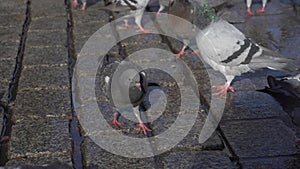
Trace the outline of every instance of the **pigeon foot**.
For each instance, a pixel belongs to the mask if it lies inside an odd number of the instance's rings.
[[[76,0],[73,1],[73,6],[76,7],[79,5],[78,1]]]
[[[265,13],[265,8],[264,7],[259,10],[256,10],[257,15],[258,14],[261,14]]]
[[[250,8],[249,9],[248,7],[247,12],[250,16],[254,16],[254,15]]]
[[[151,129],[150,129],[147,127],[146,127],[144,123],[139,123],[139,132],[143,132],[144,135],[147,135],[147,131],[151,131]]]
[[[225,85],[216,86],[212,86],[212,88],[218,90],[218,92],[212,94],[215,95],[213,96],[220,95],[218,96],[226,95],[228,91],[234,92],[235,91],[233,87],[232,86],[231,87],[229,83],[225,83]]]
[[[122,124],[123,125],[122,123],[117,120],[118,119],[118,115],[116,115],[118,114],[114,115],[114,118],[112,122],[112,125],[118,128],[119,126],[120,128]]]

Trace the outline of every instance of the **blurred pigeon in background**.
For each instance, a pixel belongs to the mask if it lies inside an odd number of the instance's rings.
[[[165,7],[170,5],[173,1],[174,0],[159,0],[159,8],[157,12],[157,15],[161,15],[160,14],[165,8]]]
[[[176,33],[179,37],[183,38],[183,46],[179,53],[176,54],[177,58],[183,55],[186,48],[190,42],[190,39],[194,38],[196,34],[192,33],[194,32],[192,24],[187,24],[186,22],[190,22],[191,23],[193,22],[193,18],[194,8],[192,4],[187,0],[172,0],[175,2],[170,3],[169,10],[169,14],[179,17],[187,21],[180,23],[178,19],[175,18],[177,17],[169,17],[169,21],[168,19],[169,24],[172,29],[172,31]]]
[[[278,70],[282,70],[290,72],[296,71],[298,69],[290,63],[294,60],[285,58],[278,54],[257,44],[247,37],[241,32],[231,24],[226,21],[221,19],[214,21],[208,26],[206,28],[199,32],[196,38],[197,44],[204,61],[208,64],[215,70],[220,71],[225,77],[227,82],[223,85],[219,86],[212,86],[219,91],[213,94],[216,95],[225,95],[229,91],[234,92],[234,88],[230,86],[231,82],[235,77],[247,72],[252,71],[263,68],[268,68]]]
[[[138,28],[137,32],[148,33],[152,31],[144,28],[141,23],[141,22],[143,15],[145,9],[148,4],[149,0],[112,0],[110,1],[109,1],[107,6],[99,8],[103,10],[108,10],[114,12],[120,12],[129,11],[134,15],[135,21],[139,29]],[[123,21],[125,22],[124,26],[126,27],[130,27],[129,23],[128,25],[128,21],[127,19]]]

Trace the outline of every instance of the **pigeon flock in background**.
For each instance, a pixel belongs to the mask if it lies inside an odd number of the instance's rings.
[[[235,77],[248,72],[252,72],[256,70],[266,68],[290,72],[294,72],[298,70],[296,66],[292,64],[293,60],[286,58],[275,52],[257,44],[227,21],[220,19],[214,19],[203,29],[198,32],[191,33],[196,30],[190,24],[178,23],[178,20],[173,17],[169,17],[168,23],[177,36],[183,39],[183,46],[178,54],[174,55],[178,57],[184,55],[186,49],[189,44],[191,39],[195,39],[201,56],[206,63],[215,70],[223,74],[226,79],[226,84],[212,87],[218,91],[212,95],[225,95],[229,91],[233,92],[235,91],[231,84]],[[141,72],[133,69],[124,70],[119,76],[117,83],[119,90],[114,92],[118,95],[117,102],[125,106],[132,105],[134,110],[133,111],[138,120],[140,129],[145,135],[151,129],[145,125],[141,117],[143,110],[142,106],[147,89],[147,80],[145,72]],[[109,0],[106,6],[101,9],[113,12],[121,12],[128,11],[134,16],[135,22],[139,29],[136,31],[144,33],[149,33],[152,31],[144,28],[141,23],[144,12],[150,0]],[[188,22],[193,23],[195,15],[194,12],[194,5],[188,0],[159,0],[159,8],[155,17],[159,17],[161,12],[167,8],[168,14],[184,19]],[[118,127],[122,124],[117,120],[121,113],[116,113],[114,117],[112,124]],[[130,103],[124,103],[126,95],[123,91],[129,91],[123,86],[129,86],[129,90]],[[247,0],[247,11],[249,15],[253,15],[251,8],[252,0]],[[267,0],[262,0],[262,8],[256,13],[264,13]],[[105,80],[108,86],[111,86],[111,79],[107,76]],[[86,10],[86,0],[82,1],[82,10]],[[125,27],[130,27],[127,20],[125,20]],[[78,6],[77,0],[73,1],[74,6]],[[273,90],[271,86],[270,90]]]

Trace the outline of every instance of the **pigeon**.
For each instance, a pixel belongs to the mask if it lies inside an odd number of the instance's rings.
[[[83,11],[87,10],[86,9],[87,0],[81,0],[82,4],[81,9]],[[79,4],[78,0],[73,0],[73,6],[75,7],[79,6]]]
[[[196,42],[201,55],[204,61],[209,65],[215,70],[219,71],[225,76],[226,80],[225,85],[219,86],[212,86],[219,91],[213,95],[225,95],[229,91],[234,92],[234,88],[230,86],[231,82],[235,77],[247,72],[254,71],[258,69],[266,68],[291,72],[297,71],[297,68],[292,64],[293,60],[286,58],[275,52],[261,46],[254,42],[246,36],[231,24],[221,19],[217,19],[210,23],[207,27],[197,33]]]
[[[266,89],[260,90],[261,91],[274,94],[279,94],[284,96],[291,97],[295,99],[300,100],[300,74],[297,74],[299,75],[289,77],[285,77],[279,80],[272,76],[268,76],[267,79],[269,87],[264,88]]]
[[[113,104],[119,109],[127,109],[128,107],[132,107],[134,113],[138,120],[139,124],[139,130],[142,131],[146,136],[148,131],[152,131],[144,124],[145,118],[141,117],[144,116],[144,112],[146,109],[144,105],[144,99],[146,95],[147,91],[148,85],[146,74],[144,71],[139,71],[131,66],[125,61],[123,61],[118,65],[123,69],[116,74],[114,73],[115,81],[111,80],[110,77],[106,76],[105,79],[106,84],[112,89],[111,97],[114,99]],[[113,117],[112,125],[119,127],[122,123],[118,121],[120,114],[119,112],[114,114],[114,119]]]
[[[135,22],[139,28],[137,31],[137,32],[148,33],[152,31],[147,29],[146,29],[142,26],[141,22],[143,14],[145,9],[148,4],[149,0],[111,0],[113,1],[109,2],[107,6],[99,8],[103,10],[108,10],[114,12],[118,12],[129,11],[134,15],[135,21]],[[123,21],[125,22],[124,26],[128,28],[130,25],[129,26],[128,21],[127,19]]]
[[[279,79],[279,80],[272,76],[268,76],[267,79],[269,87],[265,87],[265,89],[258,90],[258,91],[270,94],[272,96],[281,104],[283,108],[290,116],[293,122],[297,126],[299,133],[298,131],[298,135],[296,131],[296,135],[299,137],[295,140],[295,144],[300,146],[300,137],[299,139],[300,133],[300,113],[299,115],[300,107],[300,74],[294,76],[286,77]]]
[[[258,10],[256,10],[256,13],[260,14],[265,13],[265,9],[267,2],[267,0],[262,0],[262,8]],[[247,0],[247,12],[250,16],[254,16],[254,15],[251,9],[252,1],[253,0]]]
[[[179,37],[183,38],[183,46],[179,53],[176,54],[177,57],[179,57],[183,55],[186,48],[190,42],[190,39],[194,37],[192,24],[180,23],[178,23],[178,19],[177,19],[174,17],[169,17],[169,21],[168,19],[169,24],[172,29]],[[170,4],[169,11],[168,13],[175,16],[179,17],[186,20],[188,22],[192,22],[193,20],[193,16],[194,10],[193,5],[187,0],[173,0],[172,4],[171,2]]]

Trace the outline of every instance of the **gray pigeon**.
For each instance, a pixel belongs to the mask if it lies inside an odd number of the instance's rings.
[[[133,108],[132,112],[133,111],[138,120],[140,130],[147,136],[147,131],[151,131],[144,123],[145,120],[144,115],[145,108],[144,107],[144,99],[146,95],[147,91],[148,84],[146,75],[144,71],[138,71],[138,69],[133,67],[123,60],[119,65],[119,70],[113,75],[113,79],[111,81],[110,77],[106,76],[105,79],[107,85],[111,90],[111,97],[113,100],[113,105],[119,109],[119,111],[126,110],[131,107]],[[121,113],[117,112],[119,113],[114,114],[114,118],[112,124],[118,127],[122,124],[117,120]]]
[[[179,53],[176,54],[177,57],[179,57],[183,55],[186,48],[190,42],[190,39],[194,38],[195,34],[193,33],[193,29],[192,24],[181,23],[177,23],[180,21],[174,17],[169,17],[169,21],[168,19],[169,24],[172,29],[179,37],[183,38],[183,42],[184,44],[182,48]],[[169,7],[169,14],[179,17],[187,21],[192,23],[193,21],[193,16],[194,8],[192,4],[187,0],[173,0]]]
[[[241,32],[231,24],[226,21],[221,19],[214,21],[208,26],[197,34],[196,38],[197,44],[204,61],[208,64],[215,70],[220,71],[225,77],[227,81],[225,85],[219,86],[212,86],[219,91],[213,95],[223,95],[230,91],[234,92],[234,89],[230,85],[232,81],[235,77],[247,72],[252,71],[263,68],[268,68],[278,70],[282,70],[292,72],[297,70],[295,66],[291,65],[291,63],[293,60],[285,58],[278,54],[257,44],[249,39]]]
[[[107,6],[99,8],[103,10],[108,10],[114,12],[118,12],[129,11],[134,15],[135,21],[135,22],[139,28],[140,29],[136,31],[139,32],[148,33],[152,31],[145,29],[144,28],[141,24],[142,17],[145,9],[148,4],[149,0],[111,0]],[[124,20],[125,24],[125,27],[130,27],[128,23],[128,19]]]

